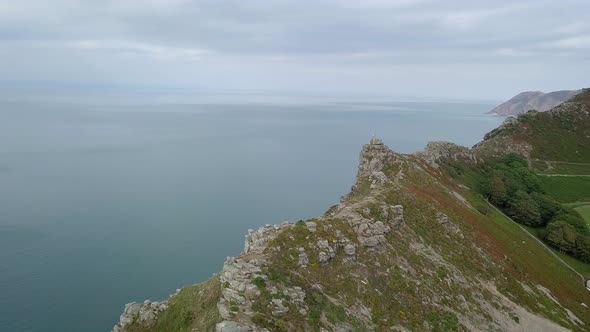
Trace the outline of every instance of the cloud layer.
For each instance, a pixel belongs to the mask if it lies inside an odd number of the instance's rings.
[[[217,1],[153,0],[74,1],[70,0],[36,1],[23,0],[0,4],[0,80],[12,82],[63,82],[93,84],[157,85],[199,89],[272,90],[340,94],[424,95],[469,98],[504,98],[523,90],[548,90],[578,88],[590,85],[590,2],[583,0],[548,1],[544,0],[507,1],[351,0],[324,0],[309,2],[282,0]]]

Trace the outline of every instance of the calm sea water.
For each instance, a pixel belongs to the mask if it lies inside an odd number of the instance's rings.
[[[261,104],[114,106],[92,104],[26,103],[0,103],[0,331],[110,331],[126,302],[165,298],[178,287],[203,281],[221,269],[224,257],[241,252],[245,230],[265,224],[318,216],[348,191],[354,178],[361,146],[374,134],[380,137],[394,150],[405,152],[420,150],[430,140],[449,140],[466,145],[473,145],[488,131],[497,126],[502,119],[483,115],[492,105],[448,103],[376,103],[297,105],[265,105]]]

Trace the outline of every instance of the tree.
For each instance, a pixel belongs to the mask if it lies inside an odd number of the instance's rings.
[[[575,253],[574,251],[575,256],[585,262],[589,262],[590,264],[590,237],[586,236],[578,236],[578,237],[576,241]]]
[[[560,220],[566,222],[574,228],[578,234],[587,236],[590,235],[590,231],[586,223],[582,217],[574,210],[570,208],[561,208],[554,218],[554,220]]]
[[[576,247],[576,243],[578,236],[575,229],[571,225],[564,221],[556,221],[548,225],[546,229],[546,234],[544,240],[556,248],[563,252],[573,253]]]
[[[509,197],[507,204],[507,213],[515,220],[520,223],[531,226],[542,226],[542,222],[541,215],[539,210],[539,206],[536,201],[531,198],[525,191],[519,190]]]
[[[537,192],[529,193],[530,196],[538,205],[541,218],[541,225],[539,226],[544,226],[553,220],[557,214],[562,210],[561,205],[555,200],[547,195],[541,194]]]
[[[490,200],[493,204],[498,205],[502,205],[505,203],[507,194],[506,188],[502,179],[499,175],[495,174],[491,179],[489,183],[488,194]]]

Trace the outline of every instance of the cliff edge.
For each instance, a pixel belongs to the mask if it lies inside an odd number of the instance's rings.
[[[423,153],[399,154],[388,148],[381,140],[374,138],[362,148],[357,175],[352,190],[323,216],[304,221],[265,226],[247,233],[242,254],[226,259],[223,270],[206,283],[184,289],[164,302],[128,305],[113,331],[214,331],[221,332],[252,331],[423,331],[435,330],[544,331],[587,330],[590,325],[590,296],[580,290],[578,277],[562,266],[552,263],[552,257],[525,235],[496,224],[495,217],[482,213],[472,206],[468,187],[451,182],[440,167],[450,160],[478,160],[472,150],[449,143],[431,143]],[[527,256],[515,255],[514,245],[521,246],[530,255],[548,259],[541,271],[527,263]],[[559,275],[561,284],[555,284],[552,275]]]

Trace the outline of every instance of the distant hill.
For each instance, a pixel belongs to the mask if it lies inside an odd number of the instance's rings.
[[[582,90],[564,90],[560,91],[557,91],[546,93],[535,91],[522,92],[509,100],[497,106],[487,114],[495,114],[505,116],[512,116],[527,112],[528,111],[533,109],[542,112],[547,111],[578,94]]]
[[[509,152],[517,152],[530,158],[551,161],[590,163],[590,89],[579,90],[574,97],[545,112],[528,112],[513,119],[507,119],[503,125],[487,134],[482,142],[477,145],[475,150],[487,154],[505,154]]]

